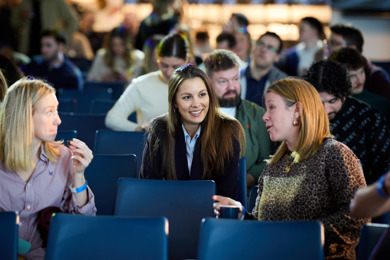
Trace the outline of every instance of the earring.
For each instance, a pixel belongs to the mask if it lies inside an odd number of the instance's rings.
[[[294,119],[293,122],[293,126],[298,126],[299,124],[299,123],[298,119]]]

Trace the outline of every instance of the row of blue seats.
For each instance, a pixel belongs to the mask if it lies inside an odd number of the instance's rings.
[[[123,93],[125,84],[120,82],[121,83],[109,82],[111,83],[103,82],[93,82],[87,81],[84,86],[83,90],[64,89],[60,89],[56,92],[60,103],[59,107],[59,111],[63,112],[84,113],[107,113],[110,108],[114,105],[116,101],[121,95]]]
[[[58,213],[52,219],[50,227],[46,259],[50,260],[75,259],[143,259],[147,260],[186,259],[190,256],[194,259],[204,260],[231,259],[287,259],[316,260],[324,259],[324,236],[323,225],[316,221],[286,222],[277,222],[243,221],[227,219],[203,218],[200,224],[199,237],[189,233],[186,237],[196,237],[198,242],[191,251],[196,255],[176,255],[185,241],[171,241],[171,222],[164,216],[139,217],[123,216],[87,216]],[[357,248],[357,260],[371,259],[374,249],[377,254],[375,259],[387,259],[390,243],[388,236],[389,225],[368,223],[362,227],[359,244]],[[17,214],[13,212],[0,212],[0,259],[16,260],[18,249],[18,235]],[[383,242],[379,248],[379,241]]]
[[[91,164],[86,170],[86,177],[95,194],[98,207],[100,214],[108,215],[112,214],[113,200],[116,180],[121,177],[128,177],[137,178],[142,160],[143,149],[145,144],[145,135],[141,132],[128,132],[97,130],[95,136],[95,143],[93,147],[94,154],[94,158]],[[240,159],[240,171],[238,183],[239,185],[239,200],[243,205],[247,206],[246,186],[246,158]],[[69,140],[78,137],[78,132],[74,130],[69,131],[59,131],[55,140]],[[108,196],[104,201],[99,198],[102,196]]]
[[[151,259],[254,259],[261,253],[265,259],[296,259],[323,259],[323,226],[318,222],[264,222],[231,220],[227,221],[212,219],[205,220],[201,228],[202,218],[214,218],[212,197],[215,193],[215,183],[211,181],[173,181],[147,180],[128,178],[120,178],[118,182],[115,204],[114,216],[101,216],[93,217],[56,214],[52,220],[50,228],[47,255],[47,259],[106,259],[110,258]],[[150,218],[160,218],[160,232],[149,230],[152,226]],[[163,242],[155,241],[164,233],[169,236]],[[217,225],[209,235],[202,234],[203,231],[210,229],[213,225]],[[155,249],[159,254],[147,256],[152,254]],[[161,216],[167,218],[164,225]],[[213,251],[214,256],[206,256]],[[149,220],[142,220],[138,218],[149,218]],[[125,223],[134,223],[130,227]],[[138,252],[143,248],[146,252]],[[133,219],[125,220],[124,217]],[[210,240],[205,244],[201,243]]]
[[[61,119],[61,123],[58,127],[58,131],[71,131],[76,130],[78,138],[87,144],[89,148],[93,148],[95,144],[96,131],[98,130],[101,132],[105,129],[108,133],[109,131],[104,122],[105,118],[105,114],[90,114],[68,113],[61,113],[60,111],[59,115]],[[117,149],[126,149],[121,147],[120,142],[116,148]],[[144,136],[145,132],[139,132],[137,138],[140,135]],[[128,143],[121,143],[124,145],[128,145]]]

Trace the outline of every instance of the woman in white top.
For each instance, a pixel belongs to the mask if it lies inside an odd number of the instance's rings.
[[[87,80],[91,81],[108,82],[129,82],[134,78],[140,75],[144,56],[143,52],[132,48],[130,40],[125,27],[121,25],[113,29],[106,38],[105,47],[99,50],[98,51],[92,65],[87,77]]]
[[[168,112],[168,82],[171,76],[176,69],[186,64],[188,60],[188,44],[186,38],[179,34],[171,34],[164,37],[161,41],[157,49],[158,63],[159,70],[139,77],[133,80],[111,110],[108,113],[105,120],[106,126],[111,129],[119,131],[145,131],[150,120],[155,117]],[[137,111],[137,123],[132,122],[127,119],[132,112]]]

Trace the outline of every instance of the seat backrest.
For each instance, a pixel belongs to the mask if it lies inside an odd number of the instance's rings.
[[[109,99],[95,99],[91,101],[90,112],[91,113],[100,113],[107,114],[108,111],[115,105],[116,101],[117,100]]]
[[[357,260],[364,260],[369,259],[369,257],[373,251],[381,237],[384,233],[389,227],[390,225],[388,224],[371,223],[367,223],[362,226],[360,233],[360,238],[358,246],[356,248],[356,252]],[[389,240],[384,242],[384,247],[390,248],[390,239],[387,239]]]
[[[107,114],[108,111],[115,105],[116,101],[117,100],[107,99],[95,99],[91,101],[90,113],[100,113]],[[137,121],[137,114],[138,113],[134,112],[128,117],[128,120],[136,123]]]
[[[242,157],[239,161],[239,166],[238,185],[238,201],[240,201],[242,205],[246,207],[247,203],[247,181],[246,177],[247,177],[246,157]]]
[[[252,186],[250,191],[249,196],[247,203],[247,212],[251,213],[255,205],[257,196],[258,196],[258,185],[254,185],[256,186]]]
[[[88,184],[95,196],[95,201],[98,215],[112,215],[114,207],[116,190],[117,180],[122,177],[137,178],[138,176],[136,168],[136,156],[132,154],[125,155],[95,155],[92,161],[85,171],[85,176],[88,182]]]
[[[117,100],[121,95],[122,94],[127,83],[123,82],[102,82],[86,81],[84,85],[84,91],[89,91],[94,90],[94,91],[98,90],[99,91],[108,89],[112,89],[112,99]]]
[[[16,260],[18,255],[18,235],[17,214],[14,212],[0,212],[0,259]]]
[[[314,260],[324,259],[324,231],[323,226],[320,222],[316,221],[279,222],[275,221],[244,221],[229,219],[217,219],[206,218],[202,222],[199,245],[198,260],[237,259],[275,259],[282,260],[287,259]]]
[[[46,260],[66,260],[71,259],[76,260],[95,259],[93,260],[120,259],[138,259],[153,260],[158,259],[167,260],[167,235],[166,230],[167,220],[161,217],[157,218],[134,218],[107,216],[89,216],[58,213],[52,219],[50,226],[46,257]]]
[[[135,217],[146,216],[150,217],[161,216],[165,216],[169,221],[169,259],[196,259],[198,240],[201,222],[202,218],[214,216],[213,209],[213,202],[212,197],[215,193],[215,185],[214,181],[207,180],[199,181],[179,181],[157,180],[135,179],[122,178],[118,180],[117,194],[115,204],[114,215],[131,216]]]
[[[112,99],[113,93],[112,89],[107,89],[98,91],[94,90],[84,90],[82,91],[66,89],[59,89],[58,91],[59,107],[59,111],[62,112],[86,113],[89,113],[91,104],[92,101],[96,99]]]
[[[78,136],[77,138],[86,143],[91,150],[93,149],[96,130],[101,129],[107,129],[105,125],[105,114],[90,114],[68,113],[64,113],[60,112],[59,116],[60,116],[62,122],[58,128],[59,131],[68,130],[76,130]]]
[[[142,160],[143,152],[145,144],[145,132],[127,131],[118,131],[102,130],[98,130],[95,135],[94,154],[135,154],[137,158],[137,171],[139,171]]]

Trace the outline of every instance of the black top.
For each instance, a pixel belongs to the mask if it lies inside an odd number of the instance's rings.
[[[152,124],[156,123],[155,130],[155,135],[152,137],[148,134],[143,156],[141,171],[141,178],[150,179],[167,179],[167,169],[162,163],[163,154],[166,137],[167,127],[165,116],[162,116],[155,119],[155,120]],[[202,132],[196,142],[190,174],[188,169],[186,145],[183,131],[181,127],[177,131],[177,136],[175,140],[175,163],[177,179],[180,180],[201,180],[203,173],[203,164],[201,158],[201,145],[200,141]],[[210,178],[216,182],[216,190],[217,194],[233,198],[234,199],[238,200],[238,177],[239,167],[238,163],[240,154],[240,146],[238,140],[234,139],[233,144],[234,154],[228,165],[226,160],[225,163],[225,171],[223,175],[217,178]],[[158,144],[158,148],[155,155],[151,160],[149,153],[149,147],[153,146]]]

